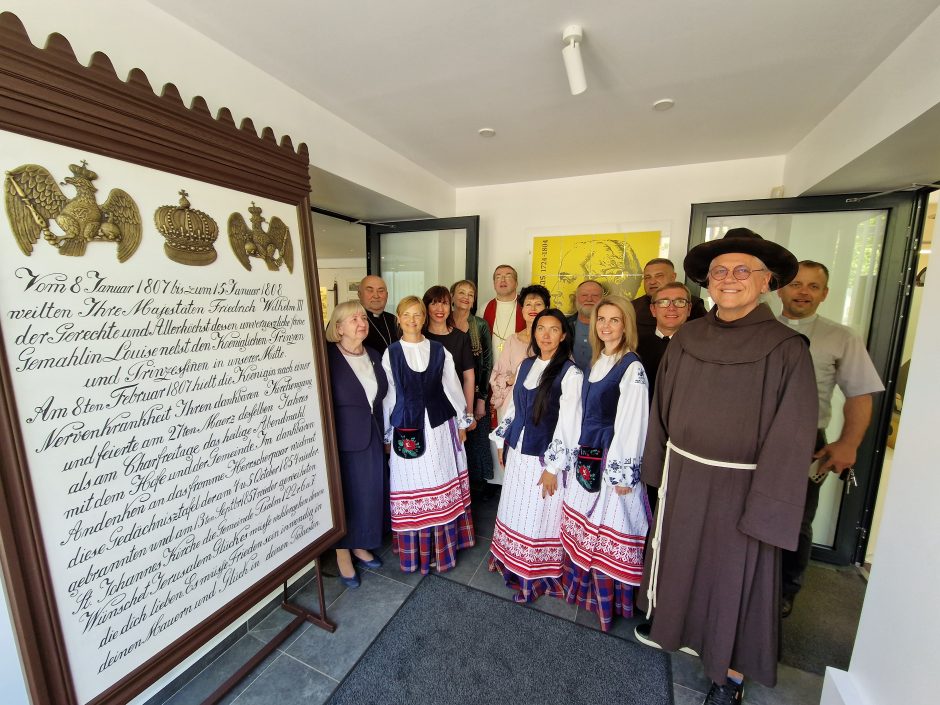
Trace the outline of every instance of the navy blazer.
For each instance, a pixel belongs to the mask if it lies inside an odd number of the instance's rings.
[[[327,344],[331,388],[338,450],[342,452],[357,452],[365,450],[372,440],[372,430],[376,433],[380,443],[384,437],[383,402],[388,390],[388,384],[379,353],[369,347],[364,346],[372,364],[378,385],[378,389],[374,403],[370,405],[362,385],[336,344]]]

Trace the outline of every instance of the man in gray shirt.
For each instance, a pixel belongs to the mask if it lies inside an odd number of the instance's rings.
[[[819,472],[840,474],[855,465],[857,452],[872,417],[872,394],[883,391],[884,387],[861,339],[850,328],[817,315],[817,310],[828,294],[829,270],[821,263],[805,260],[801,263],[796,278],[777,291],[784,306],[779,320],[809,338],[816,379],[819,405],[817,449],[813,458],[820,459]],[[781,609],[782,616],[788,617],[810,558],[812,545],[812,524],[818,505],[820,488],[823,480],[816,482],[809,480],[806,503],[797,551],[783,551],[783,579]],[[837,384],[846,398],[843,407],[844,423],[839,437],[833,442],[826,443],[825,430],[830,421],[832,394]]]
[[[568,316],[569,331],[572,338],[572,355],[577,366],[586,374],[590,374],[592,352],[589,340],[590,319],[595,306],[606,293],[604,287],[598,282],[594,280],[584,280],[577,288],[575,294],[576,313]]]

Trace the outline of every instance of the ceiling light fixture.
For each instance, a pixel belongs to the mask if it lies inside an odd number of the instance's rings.
[[[482,137],[489,138],[495,136],[496,132],[494,128],[482,128],[478,130],[478,134]]]
[[[586,79],[580,50],[583,34],[581,25],[570,25],[563,30],[563,41],[565,45],[562,52],[570,89],[572,95],[579,95],[586,90]]]
[[[675,105],[675,101],[673,99],[665,98],[655,101],[652,106],[653,110],[661,112],[666,111],[670,109]]]

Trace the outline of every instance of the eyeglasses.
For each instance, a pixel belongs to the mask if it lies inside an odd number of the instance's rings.
[[[762,271],[769,271],[765,268],[758,268],[752,269],[744,265],[739,265],[730,270],[723,266],[716,266],[708,271],[709,280],[720,281],[724,280],[730,272],[736,280],[743,281],[748,279],[753,272]]]
[[[688,299],[683,298],[671,299],[663,298],[652,302],[657,308],[665,309],[672,305],[679,309],[687,307],[690,303]]]

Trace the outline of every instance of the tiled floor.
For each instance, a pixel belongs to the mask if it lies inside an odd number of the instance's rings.
[[[324,702],[423,577],[401,573],[391,549],[386,546],[381,569],[361,572],[362,587],[347,591],[336,577],[323,579],[329,617],[340,627],[332,635],[306,622],[221,701],[238,705],[313,705]],[[293,617],[279,608],[256,625],[169,699],[153,699],[149,705],[197,705]],[[504,586],[501,577],[487,570],[486,563],[498,500],[474,503],[473,510],[478,545],[459,554],[457,567],[443,576],[510,600],[513,593]],[[746,700],[749,705],[808,705],[818,703],[822,686],[822,677],[780,665],[778,686],[772,690],[748,682]],[[709,684],[696,658],[679,653],[672,655],[675,705],[699,705]],[[542,598],[531,607],[596,628],[596,617],[556,599]],[[311,582],[293,599],[316,612],[316,585]],[[636,620],[617,620],[611,635],[632,640]]]

